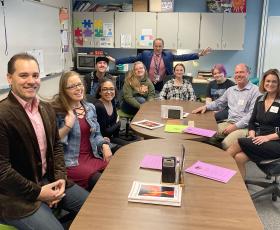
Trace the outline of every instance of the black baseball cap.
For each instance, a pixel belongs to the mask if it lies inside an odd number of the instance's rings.
[[[109,63],[109,59],[107,57],[103,56],[100,56],[96,57],[96,59],[95,63],[97,63],[101,61],[105,61],[108,65]]]

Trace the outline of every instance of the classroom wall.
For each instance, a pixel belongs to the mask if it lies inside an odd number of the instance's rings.
[[[191,66],[190,62],[186,67],[187,72],[191,72],[193,76],[196,76],[198,70],[210,70],[213,65],[217,63],[221,63],[225,64],[227,71],[229,76],[232,76],[234,72],[234,66],[239,63],[243,62],[250,66],[251,70],[251,75],[255,77],[256,76],[257,68],[260,29],[262,17],[263,0],[247,0],[247,7],[246,22],[245,31],[244,46],[244,50],[238,51],[214,51],[208,56],[201,58],[198,62],[199,66]],[[207,12],[206,0],[175,0],[174,7],[174,12]],[[119,58],[120,57],[124,57],[128,55],[136,55],[137,49],[105,49],[111,56]],[[80,52],[87,52],[93,49],[79,49]],[[278,0],[274,0],[275,4],[279,5]],[[131,0],[122,1],[124,2],[131,3]],[[95,1],[98,3],[104,2],[102,1]],[[113,1],[119,3],[121,1]]]
[[[42,79],[41,82],[41,86],[38,93],[39,97],[40,97],[46,100],[47,99],[51,99],[54,95],[58,93],[59,83],[60,75],[57,75],[59,76],[48,78]],[[0,100],[4,99],[8,94],[8,91],[4,91],[6,92],[0,93]]]
[[[279,0],[269,0],[269,9],[268,16],[280,16],[280,4]]]

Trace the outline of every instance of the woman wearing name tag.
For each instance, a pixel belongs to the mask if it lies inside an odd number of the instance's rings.
[[[56,112],[57,123],[59,130],[59,135],[64,148],[64,158],[67,170],[68,177],[82,187],[90,191],[95,184],[111,158],[112,154],[109,144],[109,140],[101,135],[100,127],[97,121],[96,111],[94,105],[85,101],[84,98],[85,93],[84,86],[80,78],[79,74],[73,71],[69,71],[62,75],[59,84],[59,93],[54,98],[52,105]]]
[[[155,96],[155,90],[154,86],[151,81],[148,77],[148,72],[147,74],[146,68],[142,62],[138,61],[134,63],[133,68],[128,74],[125,79],[125,81],[123,87],[123,102],[121,106],[121,108],[125,113],[134,115],[135,114],[136,114],[140,107],[140,105],[147,101],[153,100]]]
[[[163,87],[162,91],[160,92],[160,96],[159,96],[161,100],[168,100],[173,99],[191,101],[195,101],[196,97],[191,83],[183,78],[183,76],[185,72],[185,68],[183,64],[179,63],[175,65],[174,70],[174,79],[172,79],[166,82]]]
[[[249,122],[249,134],[247,138],[239,138],[237,143],[230,146],[227,151],[236,161],[240,171],[241,175],[245,178],[246,171],[245,164],[250,160],[258,164],[261,160],[275,159],[280,157],[279,148],[280,150],[280,129],[279,131],[280,123],[280,72],[276,69],[271,69],[265,72],[259,87],[261,93],[265,93],[257,98],[251,118]]]

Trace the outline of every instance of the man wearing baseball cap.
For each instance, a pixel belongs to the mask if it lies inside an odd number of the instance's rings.
[[[107,71],[109,60],[107,57],[103,56],[98,56],[96,59],[95,71],[90,73],[90,74],[85,75],[84,81],[85,79],[85,85],[87,97],[88,99],[90,98],[91,100],[94,96],[95,98],[96,91],[99,85],[99,83],[102,79],[107,78],[113,80],[112,75],[105,71]]]

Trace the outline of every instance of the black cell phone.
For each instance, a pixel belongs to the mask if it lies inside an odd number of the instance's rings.
[[[176,157],[163,157],[162,160],[162,182],[165,183],[175,183],[176,177]]]
[[[175,119],[180,119],[180,110],[170,109],[168,109],[168,118]]]

